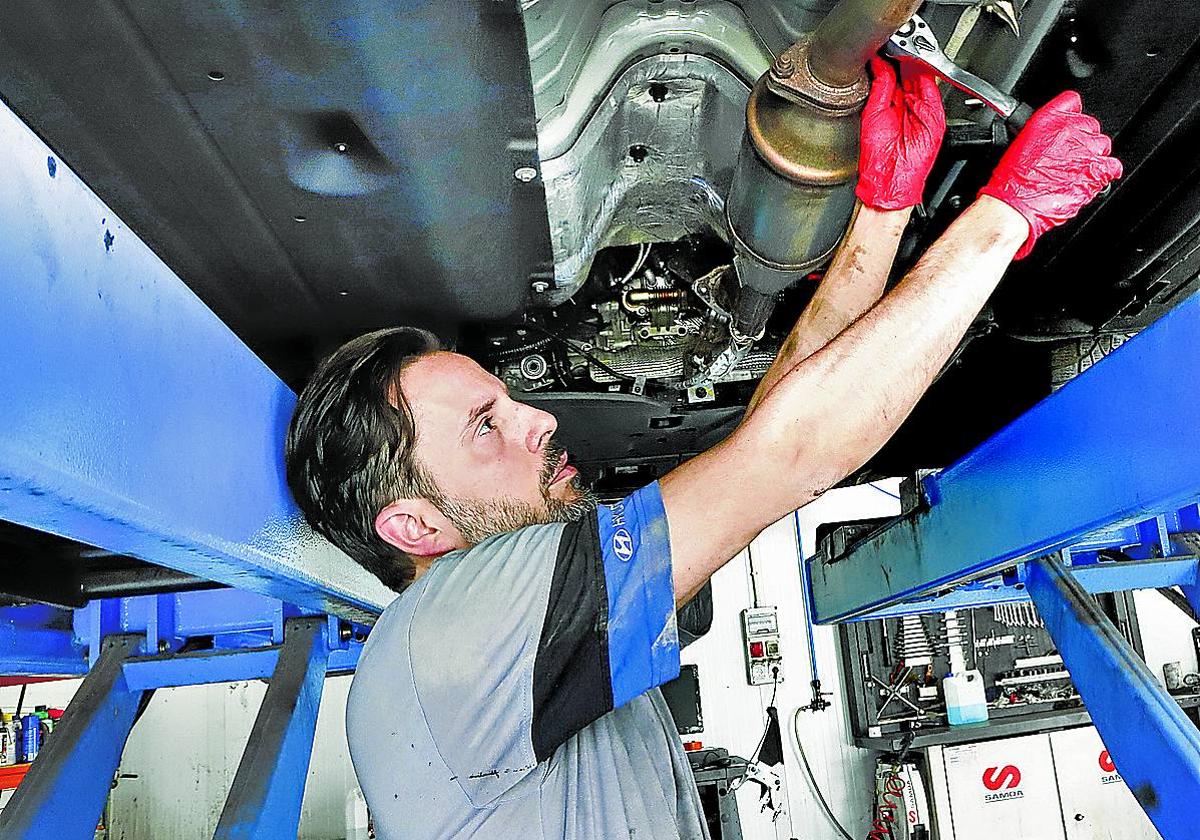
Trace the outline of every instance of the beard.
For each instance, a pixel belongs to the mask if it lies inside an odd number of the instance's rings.
[[[502,496],[491,499],[457,499],[440,494],[430,500],[457,529],[468,544],[474,546],[493,536],[533,525],[577,522],[596,510],[597,499],[593,491],[582,483],[577,475],[566,484],[571,493],[566,500],[551,497],[550,486],[558,470],[563,449],[550,442],[546,447],[539,483],[542,499],[539,505]]]

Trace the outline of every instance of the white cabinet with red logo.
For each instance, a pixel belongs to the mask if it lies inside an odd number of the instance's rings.
[[[1010,837],[1022,840],[1162,840],[1115,769],[1094,727],[1081,728],[970,744],[931,747],[925,750],[936,830],[935,840],[971,840]]]
[[[1049,737],[1055,764],[1061,803],[1068,840],[1160,840],[1160,836],[1142,810],[1117,771],[1096,730],[1090,727],[1050,733]]]
[[[984,837],[1011,837],[1023,840],[1066,840],[1049,741],[1045,734],[978,743],[928,748],[928,755],[939,840],[977,840]]]

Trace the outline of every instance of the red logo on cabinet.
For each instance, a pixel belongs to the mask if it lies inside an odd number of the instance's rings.
[[[1116,772],[1115,764],[1111,758],[1107,750],[1102,750],[1098,760],[1100,768],[1106,773],[1111,773]]]
[[[1009,764],[1002,768],[992,767],[986,769],[982,776],[982,782],[988,790],[995,791],[1005,788],[1010,789],[1015,788],[1021,783],[1021,772],[1016,766]]]

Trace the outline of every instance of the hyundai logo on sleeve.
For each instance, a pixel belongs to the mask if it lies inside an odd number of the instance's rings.
[[[633,557],[633,541],[629,532],[624,528],[620,528],[612,535],[612,547],[615,554],[622,562],[627,562]]]

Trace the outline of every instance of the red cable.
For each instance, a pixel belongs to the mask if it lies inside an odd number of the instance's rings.
[[[872,827],[867,836],[867,840],[892,840],[893,836],[890,825],[896,822],[895,812],[898,804],[903,814],[903,794],[905,783],[896,771],[891,771],[884,779],[884,790],[876,809],[877,814]],[[889,795],[895,799],[896,803],[888,802]]]

